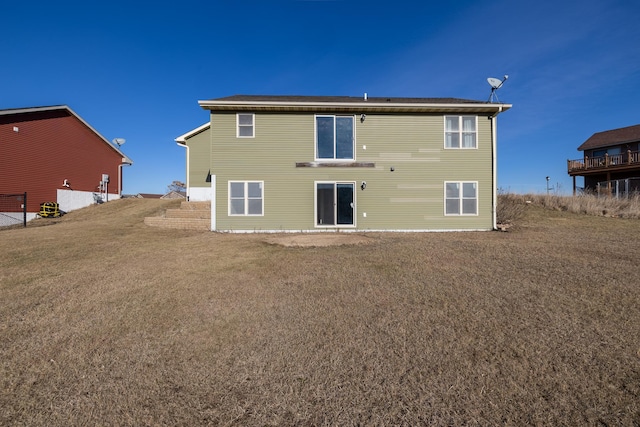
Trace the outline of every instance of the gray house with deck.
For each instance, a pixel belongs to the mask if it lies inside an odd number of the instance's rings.
[[[616,129],[595,133],[578,147],[578,151],[583,151],[583,158],[575,160],[568,160],[568,173],[573,179],[573,193],[577,193],[576,178],[581,175],[584,179],[584,190],[590,192],[596,192],[600,194],[617,194],[638,192],[640,184],[640,124]]]

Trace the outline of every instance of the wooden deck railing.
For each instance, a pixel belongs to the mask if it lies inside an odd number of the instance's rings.
[[[631,152],[633,151],[628,151],[624,153],[612,155],[605,154],[605,156],[599,157],[591,157],[586,156],[582,159],[572,160],[567,160],[568,171],[569,173],[579,171],[598,169],[614,168],[624,166],[637,164],[640,168],[640,151]]]

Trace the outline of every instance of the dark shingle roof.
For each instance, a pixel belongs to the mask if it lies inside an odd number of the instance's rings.
[[[640,141],[640,124],[637,125],[621,128],[595,133],[577,148],[580,151],[591,149],[631,143]]]
[[[63,110],[69,108],[65,105],[55,105],[51,106],[46,106],[32,107],[20,108],[0,109],[0,115],[7,115],[24,113],[28,113],[44,111],[57,110]]]
[[[360,103],[365,101],[364,97],[338,96],[310,96],[288,95],[234,95],[232,96],[212,99],[212,101],[238,101],[261,102],[289,102],[340,103]],[[449,103],[453,104],[468,103],[483,103],[484,101],[454,98],[421,98],[399,97],[368,97],[367,101],[373,103],[382,103],[386,102],[393,103]]]

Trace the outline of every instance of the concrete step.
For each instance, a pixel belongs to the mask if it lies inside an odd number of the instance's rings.
[[[211,203],[209,202],[194,202],[185,201],[181,202],[181,209],[186,210],[206,210],[210,212],[211,208]]]
[[[179,218],[157,217],[146,217],[143,222],[147,225],[162,228],[193,230],[210,230],[211,220],[206,218]]]
[[[182,201],[179,209],[166,209],[164,216],[154,217],[148,217],[143,221],[147,225],[162,228],[166,228],[192,230],[210,230],[211,218],[211,202],[192,202]]]

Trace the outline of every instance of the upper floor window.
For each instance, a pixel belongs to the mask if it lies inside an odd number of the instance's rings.
[[[445,148],[460,149],[472,149],[477,148],[477,116],[445,116]]]
[[[323,116],[316,116],[316,159],[339,159],[354,160],[354,116],[335,116],[331,115]]]
[[[237,119],[237,138],[253,138],[255,135],[254,128],[254,124],[255,114],[250,114],[240,113],[236,115]]]
[[[477,182],[445,182],[445,215],[478,215],[478,199]]]

